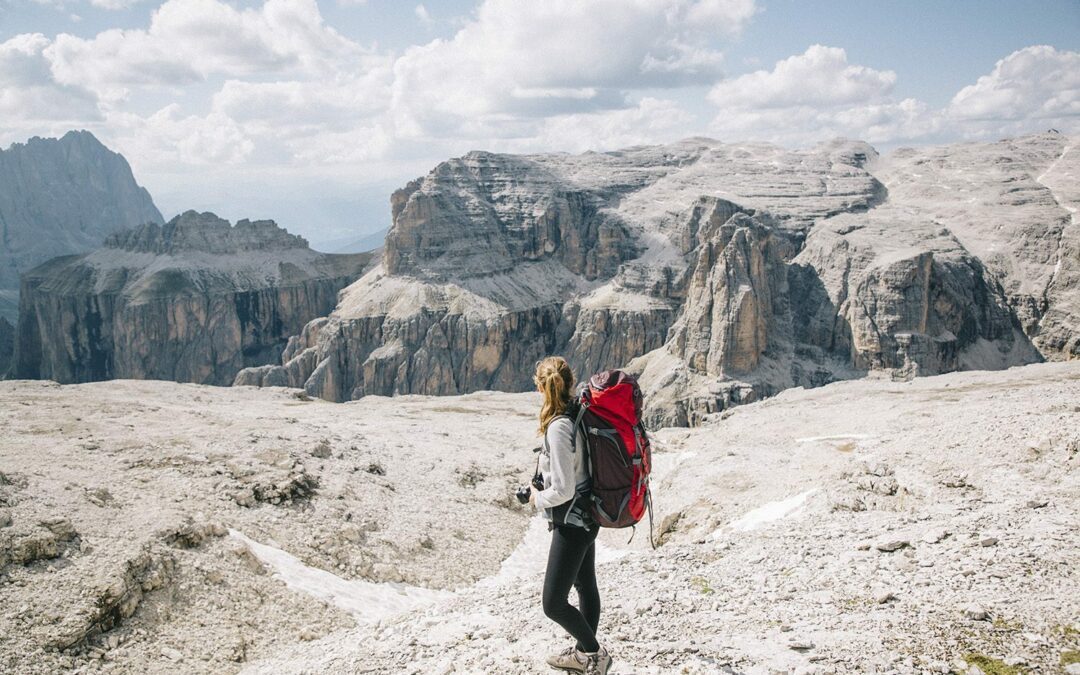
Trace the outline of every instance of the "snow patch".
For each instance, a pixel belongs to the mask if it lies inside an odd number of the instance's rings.
[[[461,591],[442,591],[396,583],[344,579],[326,571],[309,566],[290,554],[276,547],[254,541],[237,530],[230,529],[231,536],[247,545],[254,555],[291,589],[311,596],[352,614],[359,623],[370,624],[423,606],[452,598]],[[474,586],[478,588],[493,588],[514,580],[543,574],[546,568],[551,536],[545,519],[538,514],[531,521],[521,542],[503,562],[496,574],[478,581]],[[596,565],[617,560],[628,554],[628,550],[614,549],[596,541]]]
[[[362,580],[347,580],[326,571],[309,566],[287,552],[272,546],[254,541],[237,530],[229,529],[230,536],[244,543],[258,559],[291,589],[309,595],[352,614],[359,624],[373,624],[383,619],[409,611],[420,606],[449,598],[454,593],[388,582],[379,583]]]
[[[504,560],[497,574],[477,582],[476,587],[495,587],[512,580],[525,578],[544,573],[546,567],[551,538],[546,519],[537,514],[531,521],[522,540],[512,553]],[[613,549],[605,545],[598,540],[596,544],[596,564],[601,564],[617,560],[628,554],[628,550]]]
[[[796,439],[796,443],[810,443],[826,441],[861,440],[874,438],[874,435],[866,434],[840,434],[838,435],[820,436],[800,438]]]
[[[785,518],[797,512],[805,503],[810,496],[817,492],[817,489],[811,489],[787,499],[768,503],[749,512],[740,518],[730,523],[725,527],[742,532],[751,531],[767,523]],[[717,539],[723,528],[713,533],[710,538]]]

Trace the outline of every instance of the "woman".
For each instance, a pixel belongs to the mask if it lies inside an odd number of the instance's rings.
[[[537,363],[534,381],[544,398],[539,417],[539,434],[545,437],[539,463],[545,489],[538,490],[534,487],[529,500],[542,510],[553,532],[543,590],[543,608],[546,615],[565,629],[578,642],[560,653],[549,657],[547,661],[551,667],[593,675],[606,675],[611,663],[610,655],[596,640],[600,611],[600,600],[595,577],[595,541],[599,528],[588,512],[585,501],[579,495],[589,487],[589,473],[583,438],[574,432],[578,405],[572,394],[575,375],[562,357],[546,357]],[[577,587],[579,609],[569,604],[568,595],[572,585]]]

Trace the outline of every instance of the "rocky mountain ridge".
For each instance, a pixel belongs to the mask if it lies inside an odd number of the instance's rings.
[[[648,393],[650,424],[693,424],[712,412],[795,386],[813,386],[882,369],[903,377],[977,368],[995,368],[1080,355],[1079,267],[1075,138],[1049,133],[1000,142],[899,150],[884,158],[865,142],[836,141],[805,150],[786,150],[765,144],[725,144],[701,138],[603,153],[510,156],[476,151],[446,162],[395,193],[382,263],[344,291],[338,307],[293,337],[280,365],[241,374],[236,383],[259,384],[267,377],[334,402],[372,394],[450,394],[485,389],[528,390],[532,363],[548,353],[564,353],[579,374],[621,365],[640,374]]]
[[[118,378],[150,378],[229,385],[241,368],[277,359],[290,335],[337,304],[337,292],[360,276],[372,259],[371,254],[322,254],[311,250],[303,238],[290,234],[271,221],[239,221],[235,226],[212,214],[187,211],[162,226],[152,222],[110,236],[103,247],[87,254],[55,258],[23,275],[14,375],[23,378],[49,378],[63,383]]]
[[[89,131],[72,131],[57,139],[35,137],[0,151],[0,310],[0,314],[14,324],[17,319],[19,275],[53,257],[85,252],[99,246],[108,235],[119,230],[151,222],[161,224],[163,219],[147,191],[138,185],[126,160],[100,143]]]

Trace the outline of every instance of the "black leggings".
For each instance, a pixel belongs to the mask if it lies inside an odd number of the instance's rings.
[[[599,645],[595,637],[599,622],[600,602],[595,573],[595,541],[599,528],[594,525],[589,532],[583,528],[571,526],[554,526],[543,590],[543,608],[546,615],[561,626],[577,640],[576,648],[587,653],[599,650]],[[579,608],[570,605],[567,599],[572,584],[577,590]]]

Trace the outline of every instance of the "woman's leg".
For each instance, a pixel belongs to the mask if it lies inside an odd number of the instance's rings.
[[[581,528],[556,526],[553,531],[543,591],[543,608],[546,615],[561,626],[577,640],[582,651],[593,652],[599,649],[594,630],[581,611],[569,604],[568,597],[570,589],[577,578],[580,567],[596,536],[596,530],[588,532]]]
[[[595,539],[589,544],[582,561],[574,585],[577,591],[579,610],[586,620],[595,635],[598,629],[601,607],[595,572],[595,552],[596,548]],[[582,651],[590,651],[579,641],[576,647]]]

